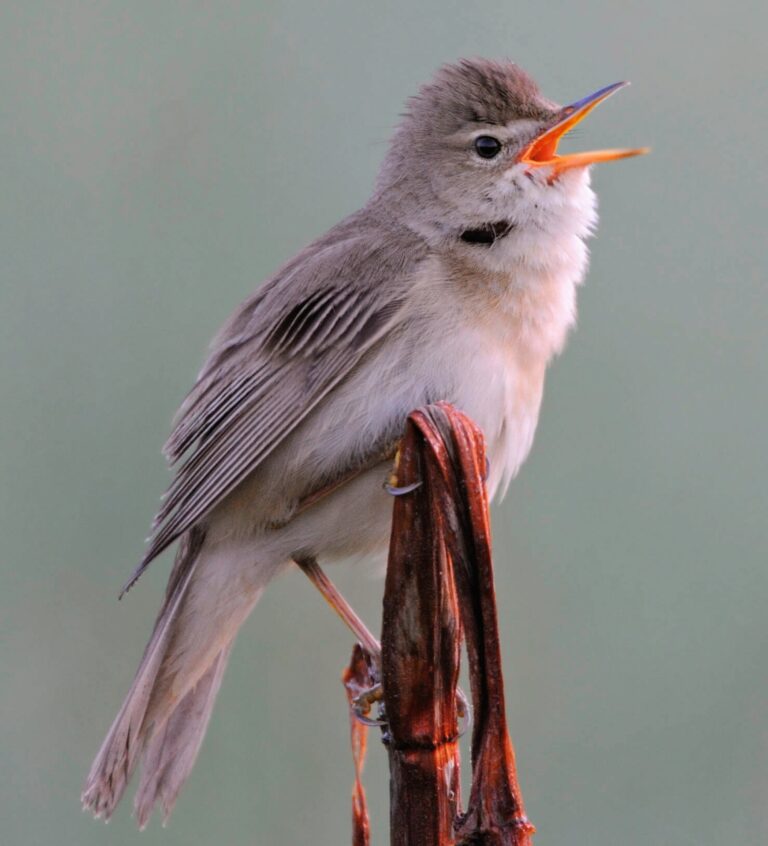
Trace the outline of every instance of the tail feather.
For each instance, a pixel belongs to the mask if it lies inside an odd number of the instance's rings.
[[[218,656],[194,688],[187,693],[161,728],[154,733],[144,754],[141,779],[134,802],[136,818],[141,830],[145,827],[156,804],[161,804],[165,823],[170,815],[179,792],[191,771],[200,748],[228,660],[231,647],[231,642]]]
[[[165,599],[141,663],[128,694],[93,763],[82,794],[83,806],[97,817],[110,818],[122,796],[140,758],[143,758],[142,776],[134,804],[139,825],[144,828],[156,803],[161,805],[167,818],[197,756],[237,631],[254,606],[267,582],[288,559],[281,555],[259,555],[252,542],[208,544],[202,532],[194,530],[183,539],[169,582]]]
[[[88,809],[98,818],[109,819],[123,794],[135,767],[144,742],[144,724],[154,685],[161,667],[169,643],[173,636],[173,625],[194,572],[196,560],[192,560],[182,578],[177,579],[173,589],[167,597],[151,638],[129,692],[92,765],[81,797],[84,809]]]

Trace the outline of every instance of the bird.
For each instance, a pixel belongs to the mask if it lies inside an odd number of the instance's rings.
[[[213,340],[207,360],[177,414],[164,453],[176,471],[158,512],[144,555],[126,590],[162,551],[179,542],[161,608],[131,687],[94,761],[82,794],[83,805],[97,817],[110,819],[140,761],[141,774],[133,806],[138,824],[143,828],[158,804],[167,819],[197,757],[236,634],[272,578],[294,565],[386,558],[393,501],[386,484],[408,413],[428,403],[446,400],[470,416],[484,432],[489,459],[487,486],[490,497],[503,495],[532,447],[548,364],[563,348],[576,317],[576,294],[588,268],[587,240],[597,224],[596,197],[590,185],[590,166],[645,153],[646,147],[558,154],[559,141],[601,102],[627,84],[617,82],[565,107],[545,98],[530,75],[512,61],[475,58],[445,64],[410,100],[393,134],[368,202],[290,259],[240,305]]]

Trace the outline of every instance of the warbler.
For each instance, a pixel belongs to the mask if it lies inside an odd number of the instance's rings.
[[[488,494],[503,494],[532,447],[548,363],[563,347],[576,315],[576,294],[587,267],[587,240],[597,223],[596,198],[590,186],[589,165],[641,154],[644,148],[558,154],[558,141],[598,104],[627,83],[616,83],[564,108],[545,98],[529,75],[514,63],[474,59],[446,65],[413,97],[393,135],[369,201],[282,266],[239,307],[213,341],[208,359],[179,411],[164,452],[176,469],[134,580],[152,560],[176,540],[180,542],[162,607],[131,688],[94,762],[83,793],[83,805],[100,817],[110,817],[140,759],[143,766],[134,809],[142,827],[158,802],[167,817],[198,753],[235,636],[270,580],[294,562],[386,557],[393,500],[385,486],[407,414],[419,406],[441,400],[453,403],[481,427],[488,447]]]

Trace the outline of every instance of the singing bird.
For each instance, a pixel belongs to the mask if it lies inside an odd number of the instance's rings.
[[[483,429],[489,456],[488,493],[503,493],[532,447],[548,362],[561,350],[576,316],[576,291],[586,272],[588,253],[585,241],[596,227],[596,198],[590,186],[590,164],[642,154],[644,148],[558,154],[558,141],[599,103],[626,83],[616,83],[564,108],[543,97],[534,81],[514,63],[472,59],[445,66],[411,99],[394,133],[369,201],[286,263],[237,309],[213,341],[208,359],[178,413],[164,452],[177,470],[156,518],[144,558],[128,587],[169,544],[180,542],[162,606],[131,688],[94,761],[83,792],[84,807],[109,819],[140,759],[143,767],[134,806],[139,825],[144,826],[158,802],[167,816],[196,758],[237,632],[270,580],[294,562],[385,557],[393,501],[385,486],[408,412],[427,403],[445,399],[467,413]]]

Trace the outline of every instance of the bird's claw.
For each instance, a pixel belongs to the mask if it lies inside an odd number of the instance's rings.
[[[384,488],[391,496],[401,496],[409,493],[417,489],[422,485],[422,481],[418,481],[404,486],[397,486],[390,483],[389,482],[385,483]]]
[[[471,729],[473,721],[472,709],[466,695],[460,687],[457,687],[456,694],[457,715],[459,719],[458,732],[458,736],[462,737],[465,733]]]
[[[393,469],[383,487],[391,496],[401,496],[409,493],[417,489],[422,485],[422,481],[418,481],[402,486],[398,486],[397,471],[400,462],[401,452],[399,445],[396,450],[393,465]]]
[[[379,683],[363,691],[353,699],[352,707],[357,720],[368,727],[382,727],[388,725],[383,704],[383,686]],[[458,736],[461,737],[470,730],[473,722],[471,706],[466,695],[461,688],[457,686],[456,693],[456,707],[459,724],[458,729]],[[374,705],[378,705],[378,713],[376,717],[370,716]]]
[[[367,726],[374,727],[387,726],[387,721],[384,715],[383,702],[383,693],[381,684],[377,684],[361,692],[353,701],[353,710],[357,720]],[[378,717],[373,717],[370,716],[374,704],[378,704]]]

